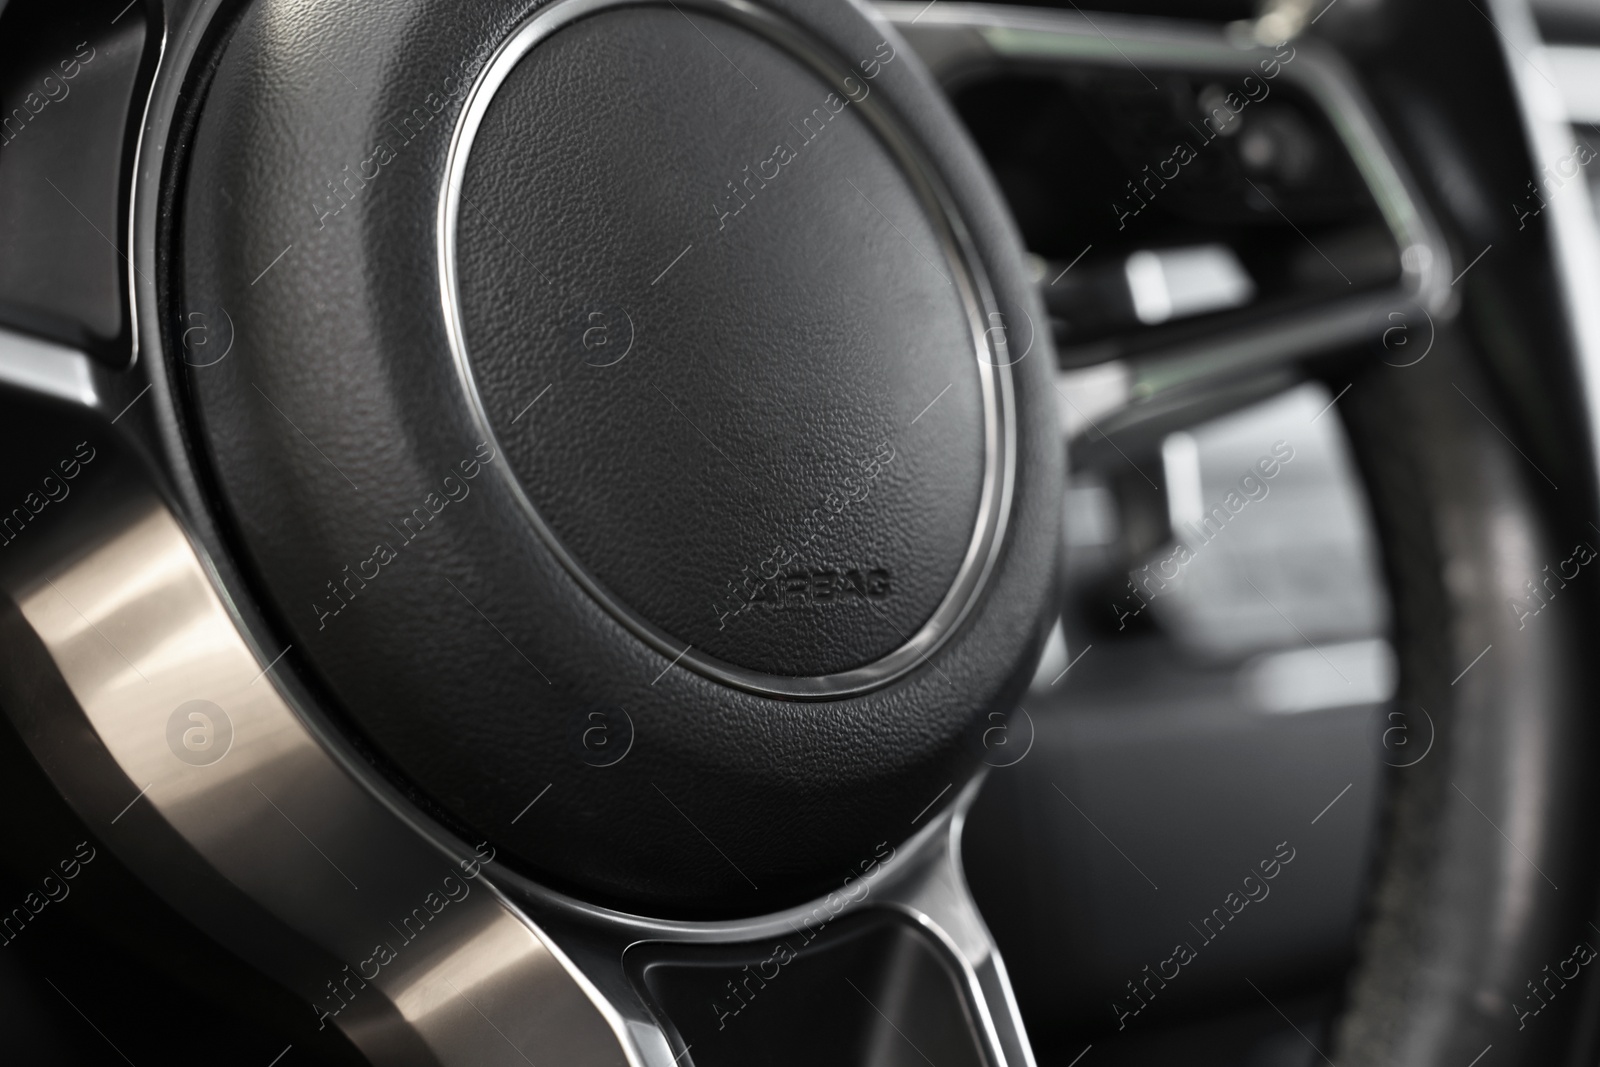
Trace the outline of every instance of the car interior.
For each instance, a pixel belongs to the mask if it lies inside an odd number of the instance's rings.
[[[25,1064],[1007,1067],[1593,1067],[1600,1062],[1600,658],[1600,578],[1600,141],[1600,4],[1567,0],[0,0],[0,1062]]]

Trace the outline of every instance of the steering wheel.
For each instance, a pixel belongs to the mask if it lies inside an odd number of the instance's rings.
[[[0,699],[16,753],[84,828],[86,855],[106,853],[252,978],[293,1046],[329,1062],[638,1064],[843,1063],[1034,1064],[1017,997],[961,869],[960,832],[992,754],[994,723],[1018,706],[1057,612],[1066,452],[1048,313],[1000,191],[940,87],[987,63],[1129,58],[1247,71],[1303,27],[1262,19],[1250,41],[1064,14],[792,0],[135,1],[58,57],[48,35],[27,42],[55,85],[122,93],[71,166],[86,120],[49,89],[0,152],[0,203],[29,250],[44,248],[37,304],[76,278],[101,317],[0,311],[4,439]],[[1349,50],[1299,37],[1285,75],[1330,108],[1400,250],[1393,281],[1246,326],[1205,325],[1139,354],[1140,387],[1082,448],[1125,446],[1311,376],[1352,383],[1342,402],[1384,541],[1403,691],[1439,725],[1434,758],[1392,772],[1389,831],[1333,1056],[1349,1063],[1551,1062],[1588,1038],[1567,1022],[1529,1027],[1527,997],[1593,917],[1583,597],[1549,597],[1533,633],[1504,603],[1569,555],[1594,515],[1586,324],[1574,296],[1594,253],[1557,224],[1572,196],[1458,287],[1468,196],[1385,130],[1418,122],[1356,87],[1396,38]],[[1408,98],[1449,111],[1488,97],[1504,120],[1476,147],[1439,135],[1502,186],[1526,172],[1527,74],[1444,101],[1456,69],[1439,57],[1436,87]],[[1387,360],[1394,312],[1433,330],[1426,360]],[[1446,38],[1462,57],[1500,62],[1495,28],[1483,20]],[[100,243],[47,245],[69,207]],[[1507,2],[1493,10],[1506,34],[1527,20]],[[1556,1016],[1584,1002],[1545,994]]]

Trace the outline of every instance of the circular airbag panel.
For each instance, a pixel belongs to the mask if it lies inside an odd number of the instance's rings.
[[[851,79],[842,93],[776,45],[728,21],[636,6],[585,17],[537,44],[498,86],[470,145],[456,225],[457,280],[470,376],[488,420],[539,519],[613,598],[676,642],[737,666],[777,675],[820,676],[866,665],[899,647],[928,620],[951,586],[974,538],[985,468],[984,409],[973,318],[952,275],[958,270],[908,175],[861,113],[875,104],[868,79]]]

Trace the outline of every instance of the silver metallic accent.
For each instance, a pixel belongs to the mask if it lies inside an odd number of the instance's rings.
[[[562,543],[508,467],[496,467],[538,534],[575,580],[629,630],[663,656],[722,683],[764,695],[803,699],[821,699],[866,692],[884,686],[921,665],[957,628],[976,601],[992,569],[1008,523],[1014,479],[1015,439],[1013,384],[1002,340],[991,347],[991,321],[998,308],[959,216],[936,173],[886,110],[870,96],[856,105],[899,162],[929,213],[967,314],[984,403],[985,423],[985,470],[974,533],[950,588],[928,620],[902,646],[871,664],[825,676],[800,678],[772,675],[723,662],[685,644],[636,614],[600,583]],[[448,336],[462,386],[481,434],[500,447],[473,373],[462,319],[456,265],[456,231],[466,167],[477,131],[496,93],[513,68],[537,45],[580,18],[621,7],[655,6],[658,0],[559,0],[534,14],[498,49],[472,87],[452,138],[437,227],[442,302]],[[741,0],[683,0],[675,5],[722,18],[759,35],[796,56],[831,85],[839,85],[849,72],[802,31],[772,12]]]
[[[194,923],[297,993],[374,1059],[464,1064],[521,1064],[524,1047],[562,1064],[637,1065],[616,1013],[534,923],[496,890],[482,860],[408,811],[402,799],[294,710],[213,583],[213,575],[175,515],[134,469],[94,486],[80,484],[65,528],[48,531],[51,558],[0,577],[0,590],[33,640],[6,641],[13,672],[25,661],[61,683],[12,694],[6,710],[69,802],[105,844]],[[217,759],[189,760],[173,744],[201,750],[222,727],[231,731],[231,743]],[[197,701],[211,709],[176,743],[168,724]],[[174,862],[168,841],[177,838],[194,852],[194,862]],[[97,464],[137,462],[101,456]],[[228,907],[241,893],[249,908]]]
[[[86,355],[67,347],[7,330],[0,330],[0,383],[88,407],[94,407],[98,402],[91,361]]]

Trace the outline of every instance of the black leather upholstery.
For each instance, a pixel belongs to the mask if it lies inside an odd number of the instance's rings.
[[[472,150],[457,233],[467,342],[491,421],[534,505],[578,559],[626,604],[678,640],[735,665],[783,675],[817,675],[859,666],[894,650],[929,617],[950,585],[972,538],[983,474],[982,398],[969,326],[936,237],[907,179],[851,101],[775,46],[726,22],[662,7],[612,10],[563,29],[522,61],[496,96]],[[869,104],[873,79],[854,82]]]

